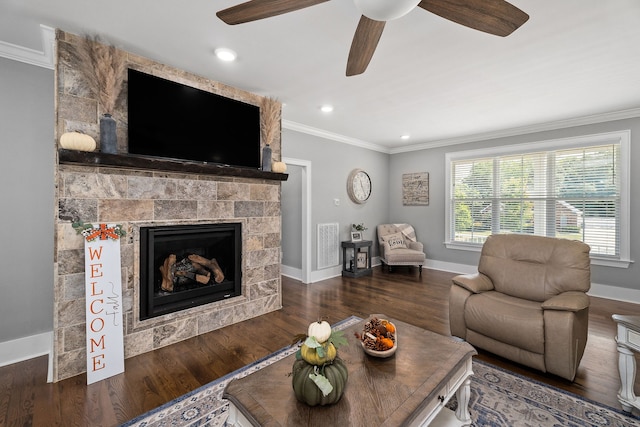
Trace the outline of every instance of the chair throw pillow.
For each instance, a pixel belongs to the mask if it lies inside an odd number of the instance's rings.
[[[396,234],[391,234],[383,237],[383,240],[389,244],[391,250],[401,248],[407,248],[406,244],[403,237],[401,233],[394,233]]]

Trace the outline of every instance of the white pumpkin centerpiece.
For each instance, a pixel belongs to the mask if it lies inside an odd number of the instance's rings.
[[[328,340],[331,334],[332,330],[330,324],[326,321],[318,321],[316,322],[312,322],[309,326],[307,335],[310,337],[314,337],[318,343],[323,343]]]

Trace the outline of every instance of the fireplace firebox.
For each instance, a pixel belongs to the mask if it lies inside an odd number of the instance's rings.
[[[215,224],[180,225],[149,227],[140,227],[140,319],[142,320],[241,295],[241,274],[242,235],[240,223],[219,223]]]

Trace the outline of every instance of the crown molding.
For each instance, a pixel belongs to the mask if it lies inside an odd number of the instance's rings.
[[[0,41],[0,56],[9,59],[53,70],[54,64],[55,29],[44,25],[40,25],[43,50],[40,51],[2,41]]]
[[[388,154],[395,154],[455,145],[534,133],[606,122],[640,117],[640,108],[624,110],[544,123],[464,136],[392,148],[387,147],[316,128],[292,121],[283,120],[282,127],[288,129],[335,141],[344,143]]]
[[[640,108],[619,111],[581,117],[513,128],[490,132],[458,137],[411,145],[393,148],[389,150],[390,154],[394,154],[441,147],[473,142],[484,141],[500,138],[534,133],[606,122],[640,117]]]
[[[287,120],[282,120],[282,126],[283,128],[331,140],[375,151],[381,152],[386,154],[390,154],[389,148],[379,145],[354,138],[349,137],[299,123]]]

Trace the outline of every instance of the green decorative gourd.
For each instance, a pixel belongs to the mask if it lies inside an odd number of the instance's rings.
[[[348,377],[347,367],[340,358],[335,358],[332,363],[327,363],[322,367],[318,367],[321,372],[333,386],[333,390],[325,397],[322,392],[309,376],[315,373],[314,369],[316,366],[310,364],[303,360],[298,360],[293,364],[292,380],[294,392],[298,400],[312,406],[333,404],[339,401],[344,391]]]

